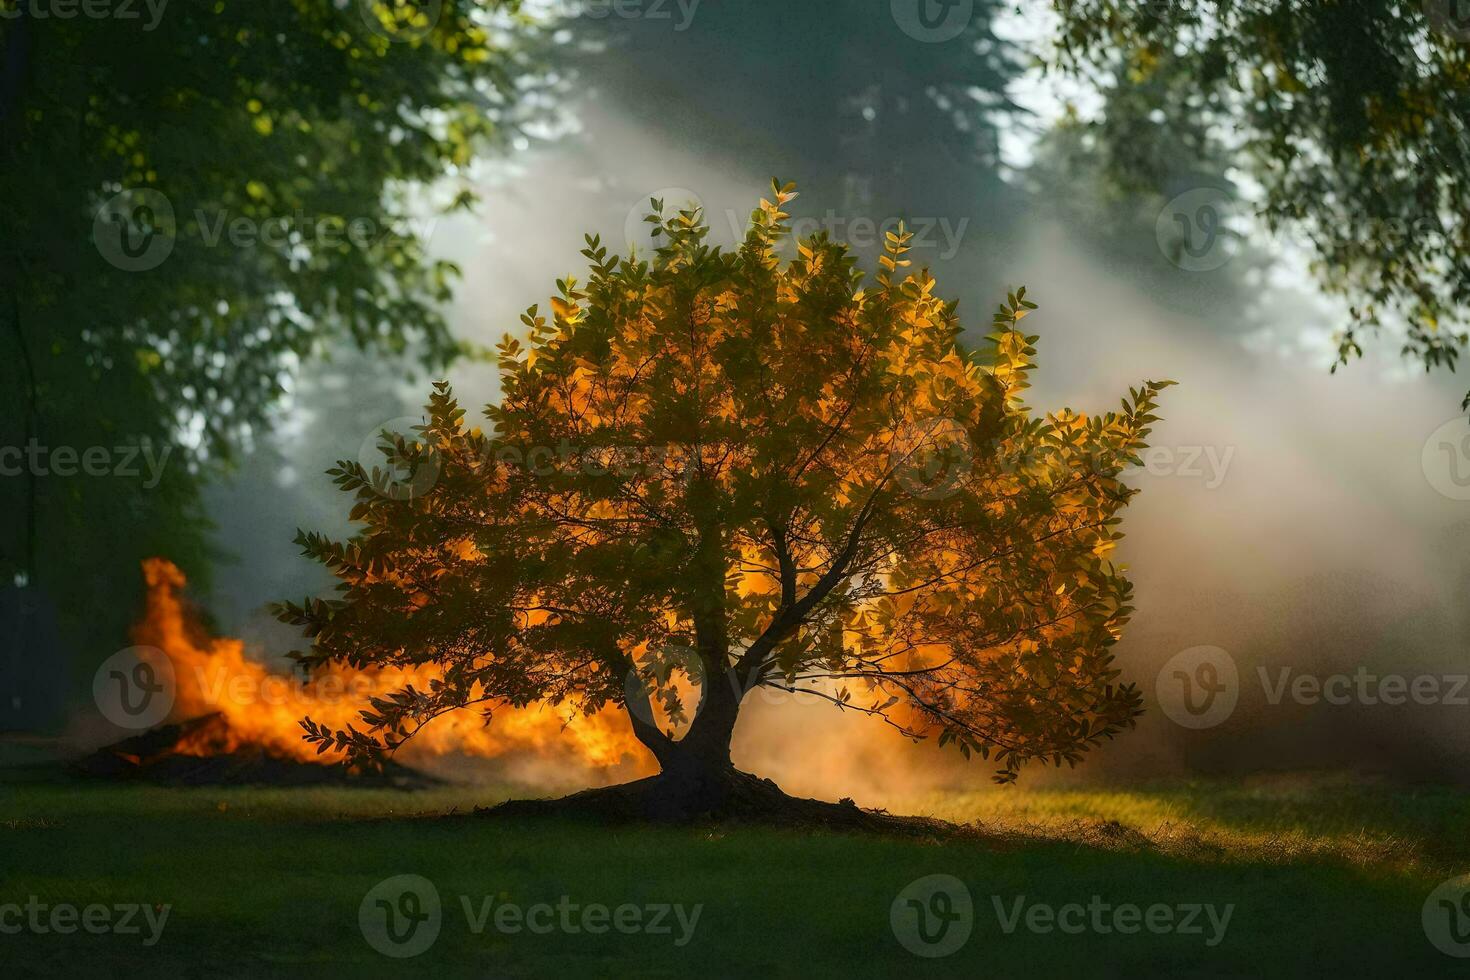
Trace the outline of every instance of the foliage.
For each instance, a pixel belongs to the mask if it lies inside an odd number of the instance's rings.
[[[1001,222],[995,211],[998,131],[1018,111],[1005,90],[1025,68],[1014,47],[1001,42],[990,27],[1000,4],[987,0],[964,5],[963,27],[941,43],[922,43],[905,31],[905,14],[868,0],[827,0],[821,3],[792,3],[786,0],[698,4],[682,25],[678,16],[631,18],[607,15],[607,4],[589,5],[604,16],[580,18],[573,23],[600,60],[592,74],[619,89],[626,112],[642,113],[645,126],[676,127],[683,140],[707,153],[782,161],[782,167],[803,174],[806,191],[833,205],[837,213],[876,219],[908,215]],[[687,83],[691,78],[741,79],[739,86]],[[604,58],[601,47],[611,48],[618,57]]]
[[[1260,216],[1272,231],[1288,233],[1308,249],[1323,287],[1351,302],[1351,319],[1340,335],[1339,364],[1362,353],[1363,336],[1389,326],[1404,333],[1404,354],[1452,369],[1467,337],[1470,291],[1470,49],[1463,26],[1456,30],[1449,3],[1396,0],[1315,0],[1286,4],[1260,0],[1139,4],[1102,0],[1054,0],[1064,23],[1053,61],[1065,69],[1093,76],[1108,97],[1105,110],[1092,124],[1098,153],[1108,156],[1114,178],[1129,188],[1158,192],[1182,149],[1203,163],[1222,153],[1259,188]]]
[[[900,276],[909,235],[891,234],[869,288],[846,248],[818,233],[781,259],[793,186],[773,184],[736,252],[710,248],[698,211],[649,215],[666,239],[651,261],[610,255],[595,236],[587,238],[588,284],[560,280],[549,318],[533,306],[522,318],[528,335],[501,343],[502,401],[484,410],[492,431],[471,427],[446,384],[435,385],[418,437],[390,440],[385,470],[342,460],[332,472],[364,530],[349,543],[303,532],[297,540],[340,579],[340,596],[281,605],[279,615],[314,638],[303,663],[434,665],[443,680],[374,700],[363,716],[368,731],[331,731],[306,721],[309,738],[360,756],[396,746],[439,713],[468,704],[569,703],[587,712],[621,704],[647,745],[637,692],[652,688],[669,709],[683,707],[668,682],[671,658],[701,691],[694,726],[726,682],[741,695],[758,685],[808,693],[885,719],[902,732],[994,758],[1005,781],[1030,759],[1073,764],[1088,747],[1132,724],[1141,700],[1132,685],[1120,685],[1110,650],[1131,612],[1129,582],[1111,562],[1120,510],[1133,493],[1118,476],[1144,445],[1161,382],[1144,383],[1113,414],[1032,416],[1021,400],[1036,351],[1018,324],[1035,307],[1020,289],[995,314],[988,359],[967,351],[954,307],[938,298],[928,271]]]
[[[42,476],[0,482],[7,523],[0,537],[0,573],[41,583],[68,610],[83,610],[135,577],[138,559],[166,552],[202,576],[204,522],[198,500],[200,476],[266,420],[296,365],[340,337],[386,352],[411,350],[440,364],[459,351],[438,311],[457,269],[431,258],[407,188],[465,169],[476,146],[504,138],[517,123],[517,78],[527,66],[506,32],[518,27],[507,3],[449,1],[434,21],[403,0],[220,0],[149,7],[139,18],[34,15],[31,4],[0,0],[0,180],[9,191],[0,203],[0,295],[5,296],[0,362],[0,445],[90,448],[146,445],[169,455],[161,480]],[[131,240],[171,242],[171,250],[154,268],[119,268],[95,237],[108,221],[122,221]],[[110,607],[107,635],[118,636],[125,609]]]

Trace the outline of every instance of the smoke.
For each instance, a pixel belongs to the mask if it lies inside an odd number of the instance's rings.
[[[995,182],[924,190],[925,206],[956,229],[972,217],[955,247],[914,256],[935,270],[942,293],[957,297],[973,338],[983,335],[989,311],[1007,289],[1023,283],[1042,309],[1026,323],[1041,335],[1032,408],[1104,411],[1141,379],[1172,378],[1152,440],[1158,450],[1132,479],[1143,491],[1125,515],[1122,553],[1137,587],[1137,611],[1117,652],[1124,679],[1141,687],[1149,711],[1138,729],[1104,746],[1085,765],[1086,778],[1118,779],[1175,773],[1330,767],[1445,778],[1470,756],[1469,712],[1442,691],[1436,703],[1372,704],[1356,693],[1343,705],[1287,694],[1272,702],[1266,678],[1368,674],[1447,678],[1470,673],[1462,602],[1470,524],[1463,503],[1437,492],[1421,461],[1426,439],[1455,414],[1459,393],[1449,380],[1408,376],[1391,360],[1368,360],[1330,377],[1314,338],[1329,332],[1337,312],[1290,288],[1221,289],[1245,281],[1246,268],[1192,273],[1171,266],[1147,233],[1125,259],[1101,253],[1078,227],[1020,210],[1020,191]],[[594,74],[579,110],[581,132],[487,169],[483,213],[438,224],[432,247],[467,270],[451,316],[461,335],[487,345],[515,326],[520,311],[550,294],[554,278],[579,271],[583,232],[594,231],[618,251],[656,193],[692,190],[715,221],[715,241],[730,237],[726,215],[747,213],[774,173],[835,194],[845,184],[842,166],[808,176],[755,154],[666,91],[659,105],[680,125],[659,125],[652,105],[598,85]],[[294,417],[291,437],[262,450],[211,497],[222,524],[219,543],[243,562],[221,570],[213,606],[225,629],[276,653],[284,639],[260,625],[259,606],[286,591],[316,591],[326,583],[299,559],[289,539],[296,523],[333,530],[344,508],[324,476],[326,443],[352,454],[374,425],[407,412],[403,365],[352,363],[351,371],[374,382],[337,385],[330,410]],[[736,732],[736,761],[798,793],[881,802],[939,787],[986,785],[990,769],[926,744],[912,745],[882,723],[822,704],[754,697]],[[1225,650],[1237,669],[1237,703],[1228,717],[1207,728],[1185,728],[1162,710],[1159,670],[1175,655],[1201,645]],[[452,374],[462,402],[472,409],[496,397],[494,370],[468,364]],[[777,105],[802,96],[777,78],[753,80],[740,97]],[[796,216],[820,217],[853,204],[806,194],[794,205]],[[566,774],[529,762],[519,776],[563,787]],[[301,401],[342,370],[330,365],[302,379]],[[625,51],[623,69],[649,52]],[[1023,780],[1057,778],[1034,768]],[[782,143],[767,132],[760,146]]]
[[[1119,650],[1126,677],[1140,682],[1153,708],[1140,731],[1104,753],[1107,769],[1154,768],[1225,771],[1332,766],[1445,777],[1453,774],[1470,748],[1465,721],[1470,708],[1449,695],[1458,675],[1470,674],[1464,619],[1453,600],[1464,580],[1465,505],[1438,492],[1421,459],[1426,441],[1456,410],[1454,385],[1402,374],[1391,361],[1372,359],[1330,376],[1319,359],[1250,348],[1226,324],[1243,311],[1200,307],[1198,317],[1163,308],[1140,286],[1102,267],[1065,227],[1038,225],[1017,257],[1015,277],[1030,282],[1043,307],[1035,328],[1042,336],[1034,405],[1103,406],[1107,395],[1145,375],[1174,378],[1151,441],[1164,452],[1134,480],[1143,491],[1129,510],[1121,558],[1132,565],[1139,610]],[[1239,702],[1232,715],[1208,729],[1192,730],[1172,723],[1159,708],[1158,669],[1178,652],[1203,644],[1223,648],[1238,666]],[[1283,670],[1324,680],[1335,675],[1441,679],[1439,701],[1394,704],[1356,689],[1339,704],[1311,695],[1269,697]],[[1287,333],[1333,311],[1278,292],[1261,302],[1268,328]],[[1211,470],[1209,451],[1229,465]]]

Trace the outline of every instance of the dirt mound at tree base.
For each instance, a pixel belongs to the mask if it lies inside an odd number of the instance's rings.
[[[562,798],[511,800],[492,807],[475,808],[477,815],[495,818],[562,818],[611,824],[646,823],[676,825],[741,824],[820,830],[872,832],[895,836],[949,838],[987,836],[981,831],[934,818],[894,815],[882,810],[861,808],[848,798],[836,803],[787,795],[773,781],[731,768],[718,776],[694,784],[660,775],[614,786],[585,790]]]
[[[417,789],[439,784],[439,780],[399,764],[386,761],[380,769],[349,768],[340,764],[306,761],[253,744],[234,744],[223,716],[212,714],[180,723],[161,726],[101,748],[70,765],[73,772],[88,777],[177,786],[253,785],[258,786],[361,786],[367,788]],[[194,746],[228,746],[217,751],[199,752]]]

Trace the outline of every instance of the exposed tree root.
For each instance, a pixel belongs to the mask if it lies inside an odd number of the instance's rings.
[[[981,836],[976,830],[933,818],[897,816],[882,810],[860,808],[849,799],[834,803],[787,795],[773,781],[731,768],[696,781],[677,779],[664,774],[614,786],[585,790],[562,798],[515,800],[476,810],[478,815],[505,818],[565,818],[611,824],[644,823],[676,825],[745,824],[793,828],[869,832],[895,836],[928,837]]]

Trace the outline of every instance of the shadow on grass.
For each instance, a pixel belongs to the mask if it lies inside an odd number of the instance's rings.
[[[575,823],[442,817],[449,795],[329,791],[167,790],[70,785],[0,786],[0,902],[89,903],[143,902],[171,908],[159,943],[145,948],[138,936],[22,932],[0,938],[9,975],[136,975],[285,976],[316,975],[565,976],[902,975],[1016,977],[1153,975],[1166,968],[1171,976],[1388,975],[1448,966],[1421,931],[1420,910],[1434,879],[1320,859],[1205,861],[1160,849],[1124,825],[1090,824],[1099,839],[1036,839],[1010,833],[983,839],[907,839],[756,828],[607,828]],[[907,884],[934,873],[962,880],[973,899],[973,931],[964,947],[944,959],[920,959],[904,949],[890,925],[890,907]],[[430,880],[443,905],[438,939],[422,956],[402,961],[385,958],[365,941],[358,912],[369,890],[388,877],[414,874]],[[679,931],[593,934],[575,916],[546,934],[498,929],[493,915],[475,930],[487,907],[575,904],[700,907],[691,937],[679,946]],[[1222,935],[1197,913],[1194,932],[1141,930],[1129,935],[1091,921],[1078,933],[1027,927],[1025,914],[1033,905],[1166,906],[1177,923],[1197,904],[1230,914]],[[1270,803],[1223,796],[1198,805],[1211,819],[1269,828]],[[1383,802],[1388,813],[1417,814],[1412,797]],[[1022,921],[1006,930],[1017,908]]]

